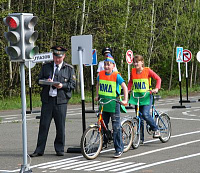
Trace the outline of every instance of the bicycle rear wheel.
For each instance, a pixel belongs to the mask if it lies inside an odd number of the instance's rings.
[[[165,113],[161,113],[161,115],[159,115],[158,120],[158,127],[160,131],[160,138],[159,136],[160,141],[164,143],[168,141],[170,139],[171,135],[171,124],[169,116]]]
[[[134,136],[133,131],[132,122],[128,120],[124,122],[123,121],[122,128],[122,138],[124,146],[124,148],[123,152],[127,152],[130,148],[132,144],[133,138],[133,134]]]
[[[86,129],[82,136],[81,141],[81,151],[84,157],[89,160],[94,159],[98,156],[102,148],[103,141],[102,134],[103,133],[99,132],[99,128],[95,126],[94,127],[90,127]]]
[[[140,134],[139,123],[138,119],[134,118],[133,121],[133,131],[134,135],[132,145],[133,148],[136,149],[139,147],[140,143]]]

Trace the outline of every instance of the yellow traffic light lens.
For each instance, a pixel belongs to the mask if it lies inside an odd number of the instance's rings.
[[[33,43],[37,40],[38,36],[38,32],[36,31],[29,31],[31,32],[27,32],[25,38],[27,43]]]
[[[17,43],[19,42],[20,38],[20,37],[19,33],[14,31],[12,31],[5,33],[5,35],[6,39],[12,43],[16,44]]]

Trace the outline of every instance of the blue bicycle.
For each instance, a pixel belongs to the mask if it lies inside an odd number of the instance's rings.
[[[171,125],[170,118],[167,113],[159,112],[156,110],[155,105],[155,101],[160,99],[161,97],[157,95],[153,95],[153,102],[151,110],[153,118],[160,131],[160,138],[159,136],[160,141],[164,143],[168,141],[170,141],[169,140],[171,136]],[[144,98],[148,91],[141,97],[136,97],[133,91],[133,98],[135,98],[137,99],[136,112],[136,117],[133,117],[131,121],[132,121],[133,126],[134,130],[134,137],[132,145],[133,148],[136,149],[139,147],[140,143],[140,129],[141,131],[140,125],[141,119],[139,115],[142,115],[140,111],[139,110],[139,99]],[[146,125],[146,129],[149,135],[153,135],[153,131],[151,130],[149,125]]]

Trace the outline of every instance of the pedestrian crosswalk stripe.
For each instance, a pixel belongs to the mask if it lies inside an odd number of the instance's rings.
[[[74,170],[93,171],[98,171],[96,172],[102,171],[100,172],[106,171],[117,172],[122,170],[126,170],[132,168],[142,165],[146,164],[145,163],[125,162],[118,162],[117,159],[114,163],[113,160],[110,162],[108,161],[104,162],[93,160],[87,160],[73,159],[69,160],[68,159],[58,162],[54,162],[50,164],[48,162],[46,165],[44,164],[37,167],[39,169],[60,170],[70,170],[68,169]]]

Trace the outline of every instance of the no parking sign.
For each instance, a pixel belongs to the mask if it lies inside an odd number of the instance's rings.
[[[183,52],[183,62],[188,62],[192,59],[192,55],[191,51],[190,51],[186,49],[184,49]]]

